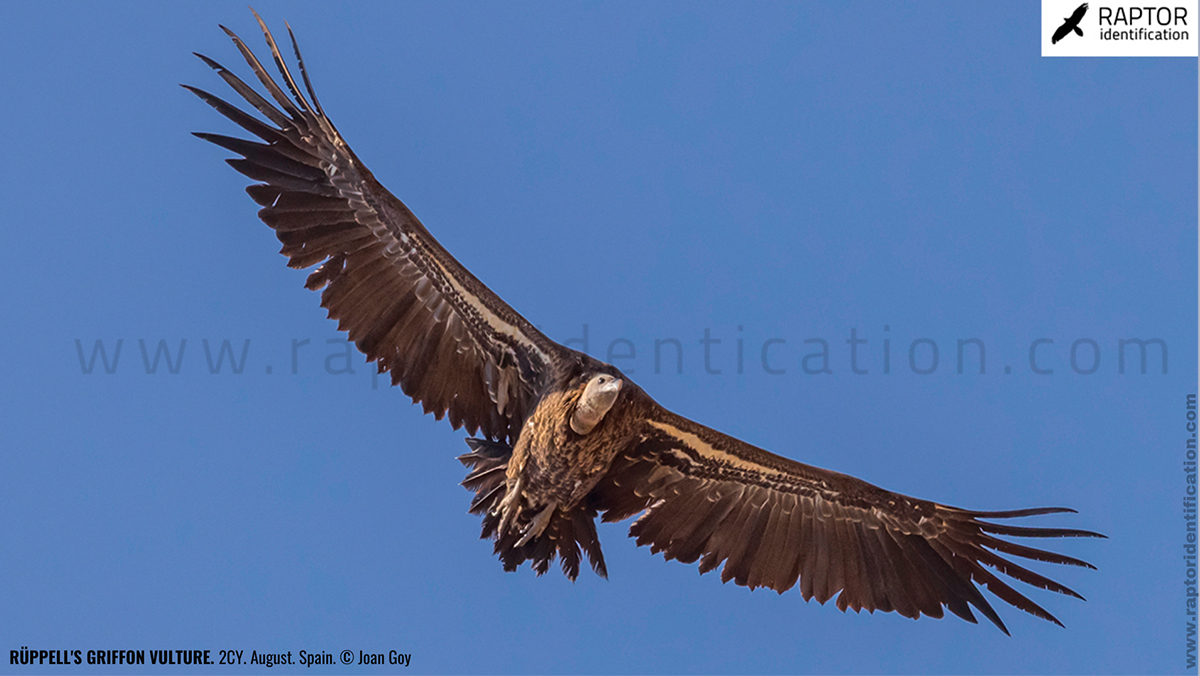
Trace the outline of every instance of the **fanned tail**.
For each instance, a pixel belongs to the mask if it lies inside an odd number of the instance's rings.
[[[539,576],[547,572],[554,559],[560,556],[563,573],[573,582],[577,577],[582,558],[585,554],[594,571],[606,579],[607,572],[595,525],[597,510],[582,504],[567,510],[557,509],[540,535],[519,546],[523,529],[539,510],[523,508],[503,534],[499,530],[502,519],[499,508],[507,493],[507,467],[513,451],[507,444],[484,439],[466,438],[471,452],[458,457],[458,461],[471,470],[461,484],[475,494],[468,512],[482,517],[481,539],[495,540],[494,551],[499,557],[506,571],[514,571],[527,560]]]

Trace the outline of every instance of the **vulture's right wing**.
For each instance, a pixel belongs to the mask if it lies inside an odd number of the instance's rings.
[[[184,86],[231,120],[266,142],[260,143],[214,134],[196,134],[245,158],[228,161],[236,170],[260,182],[246,190],[261,207],[259,217],[275,230],[293,269],[321,264],[305,282],[308,289],[323,289],[322,305],[381,371],[390,370],[392,381],[439,418],[448,413],[450,422],[493,439],[515,440],[528,409],[561,347],[546,337],[473,276],[436,241],[404,204],[379,184],[349,148],[324,113],[312,90],[297,47],[296,55],[311,104],[299,90],[265,24],[258,20],[291,98],[287,96],[244,43],[223,26],[275,103],[270,102],[216,62],[198,55],[271,124],[267,124],[203,90]]]

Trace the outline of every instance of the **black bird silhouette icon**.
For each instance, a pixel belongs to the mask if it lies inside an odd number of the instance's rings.
[[[1074,12],[1070,17],[1064,19],[1064,23],[1056,30],[1052,37],[1052,44],[1055,44],[1064,38],[1073,31],[1078,35],[1082,37],[1085,33],[1078,27],[1081,21],[1088,9],[1088,4],[1083,2]]]

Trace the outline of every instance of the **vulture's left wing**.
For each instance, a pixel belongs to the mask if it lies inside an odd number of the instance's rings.
[[[246,190],[261,207],[259,217],[275,230],[293,269],[322,264],[307,278],[308,289],[324,289],[320,302],[370,360],[378,361],[379,371],[390,370],[392,381],[439,418],[448,413],[451,423],[494,439],[515,439],[535,393],[541,388],[554,356],[565,349],[548,339],[463,267],[430,234],[404,204],[379,184],[354,154],[325,115],[313,92],[297,47],[295,53],[309,98],[301,93],[268,29],[258,20],[290,98],[240,39],[224,27],[274,102],[269,101],[216,62],[197,54],[271,124],[267,123],[202,90],[184,86],[265,144],[214,134],[196,134],[245,158],[228,161],[236,170],[260,182]]]
[[[721,577],[752,588],[764,585],[781,593],[799,583],[803,597],[824,603],[836,595],[838,609],[895,611],[907,617],[943,617],[943,607],[973,623],[972,605],[1007,634],[1007,628],[975,584],[982,585],[1002,600],[1022,610],[1061,625],[1054,616],[997,577],[989,568],[1030,585],[1080,598],[1077,593],[1001,555],[1093,568],[1085,561],[1003,540],[999,536],[1034,537],[1104,537],[1088,531],[1003,525],[988,521],[1070,511],[1060,507],[995,512],[967,511],[890,492],[850,476],[798,463],[765,451],[654,406],[643,430],[640,444],[619,456],[593,496],[604,521],[619,521],[643,511],[629,535],[668,558],[690,563],[699,560],[702,574],[724,564]]]

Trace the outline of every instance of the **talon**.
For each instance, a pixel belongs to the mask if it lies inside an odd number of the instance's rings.
[[[496,511],[501,517],[501,521],[497,529],[497,533],[501,534],[505,533],[512,522],[513,518],[519,510],[520,495],[523,489],[523,482],[521,477],[518,477],[508,489],[505,496],[496,507]]]
[[[523,535],[514,546],[519,548],[543,533],[557,507],[557,502],[553,501],[540,511],[533,519],[523,530]]]

